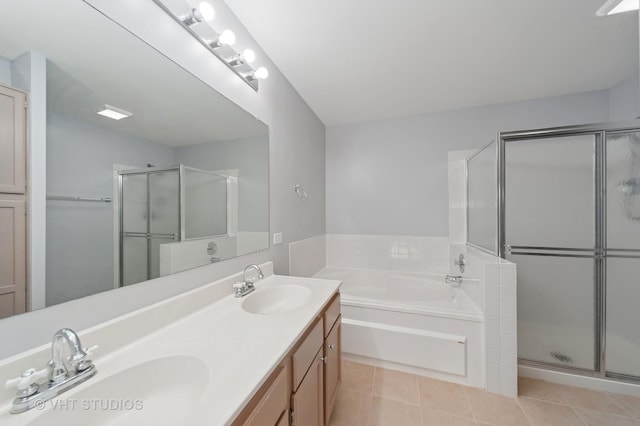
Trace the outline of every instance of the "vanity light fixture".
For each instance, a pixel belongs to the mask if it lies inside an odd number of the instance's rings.
[[[180,7],[180,1],[152,0],[158,6],[169,15],[197,40],[239,77],[255,90],[258,91],[259,85],[258,80],[265,79],[270,75],[265,67],[259,67],[255,70],[250,64],[255,61],[256,54],[250,49],[246,49],[240,54],[231,47],[236,42],[236,36],[230,29],[226,29],[220,33],[214,30],[209,23],[215,16],[214,9],[208,1],[202,1],[195,8],[193,0],[185,0]],[[195,25],[201,23],[208,25]]]
[[[269,74],[268,71],[265,67],[259,67],[259,68],[248,75],[247,78],[255,80],[260,79],[267,79]]]
[[[601,17],[637,10],[640,8],[640,0],[607,0],[604,4],[596,13],[597,16]]]
[[[215,16],[215,11],[211,4],[204,1],[199,4],[197,9],[192,7],[191,11],[187,15],[180,17],[181,22],[186,26],[190,26],[194,25],[203,21],[212,21]]]
[[[227,63],[231,66],[237,66],[243,64],[249,64],[255,62],[255,53],[250,49],[245,49],[242,54],[237,55],[231,58],[227,59]]]
[[[235,44],[236,38],[234,33],[230,29],[226,29],[215,39],[206,43],[213,49],[226,46],[231,46]]]
[[[96,113],[98,114],[115,120],[119,120],[130,117],[134,114],[128,111],[106,104]]]

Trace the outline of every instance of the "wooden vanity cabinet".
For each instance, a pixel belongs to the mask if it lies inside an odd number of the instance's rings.
[[[336,293],[319,316],[312,323],[281,364],[260,389],[232,424],[247,426],[324,426],[328,425],[336,400],[341,378],[341,322],[339,293]]]
[[[232,424],[234,426],[274,426],[287,425],[289,420],[289,402],[290,390],[289,367],[286,359],[285,362],[281,363],[271,375],[241,413]]]
[[[341,382],[341,318],[339,315],[336,321],[325,340],[324,347],[324,404],[326,424],[328,424],[336,402],[339,386]]]

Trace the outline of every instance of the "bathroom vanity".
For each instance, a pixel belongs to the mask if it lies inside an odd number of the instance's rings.
[[[337,293],[305,331],[265,383],[236,419],[232,425],[295,425],[316,426],[327,425],[334,407],[341,378],[341,325],[339,292]]]
[[[233,286],[242,274],[234,275],[131,313],[79,333],[84,346],[100,345],[93,360],[98,373],[87,381],[49,401],[21,414],[9,414],[15,390],[0,389],[0,425],[73,424],[167,424],[254,425],[326,425],[334,405],[340,381],[340,324],[339,281],[301,278],[273,275],[272,263],[262,265],[265,278],[255,283],[256,291],[239,299],[233,296]],[[0,379],[3,383],[20,375],[29,368],[43,369],[51,355],[51,345],[47,344],[0,362]]]

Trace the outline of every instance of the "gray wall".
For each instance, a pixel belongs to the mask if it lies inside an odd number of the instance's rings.
[[[447,151],[479,148],[495,138],[498,131],[514,130],[607,121],[609,113],[609,91],[597,91],[587,93],[522,102],[495,105],[333,127],[327,129],[327,233],[435,236],[448,236]]]
[[[640,117],[640,74],[636,73],[609,89],[609,102],[610,106],[609,117],[609,121],[618,121],[634,119]]]
[[[11,86],[11,62],[7,59],[1,56],[0,57],[0,84],[7,86]]]
[[[47,121],[47,193],[52,195],[98,197],[113,197],[113,164],[122,164],[142,168],[148,163],[163,166],[173,165],[175,161],[173,148],[130,136],[98,125],[48,112]],[[113,211],[112,204],[60,201],[48,201],[47,205],[46,226],[46,305],[49,306],[113,288],[114,264],[113,254],[114,234]]]
[[[269,166],[266,160],[269,156],[269,144],[267,138],[251,138],[175,148],[177,162],[205,170],[238,169],[238,231],[268,231],[269,211],[268,213],[269,197],[268,188]]]

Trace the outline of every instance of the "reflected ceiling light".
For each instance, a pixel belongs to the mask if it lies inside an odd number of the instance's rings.
[[[596,13],[596,15],[602,17],[615,14],[637,10],[640,8],[640,0],[607,0],[604,4]]]
[[[106,104],[96,113],[98,114],[115,120],[119,120],[130,117],[133,115],[132,113],[122,109]]]
[[[189,14],[182,17],[180,19],[183,24],[187,26],[191,26],[204,21],[212,21],[215,16],[215,11],[211,4],[203,1],[204,2],[199,3],[198,8],[192,8]]]
[[[216,31],[211,25],[202,25],[194,26],[195,24],[211,20],[215,17],[214,9],[208,1],[201,1],[195,9],[193,5],[199,0],[169,0],[153,0],[153,2],[178,23],[193,37],[213,54],[246,83],[257,92],[259,87],[259,81],[268,77],[268,70],[263,67],[253,68],[250,64],[255,61],[256,56],[253,50],[247,48],[240,53],[230,46],[236,43],[236,36],[229,28],[221,32]],[[187,16],[182,16],[186,6],[190,12]]]

